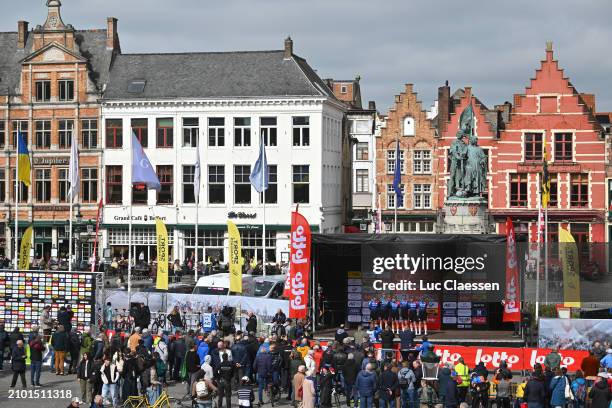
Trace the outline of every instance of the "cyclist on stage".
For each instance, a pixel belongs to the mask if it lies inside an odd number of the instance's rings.
[[[427,335],[427,298],[424,297],[419,300],[418,305],[418,329],[416,333],[418,335],[422,334]],[[421,330],[423,327],[423,333]]]

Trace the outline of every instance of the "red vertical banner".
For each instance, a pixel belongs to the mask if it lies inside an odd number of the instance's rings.
[[[508,217],[506,223],[507,240],[506,259],[506,279],[503,318],[503,322],[520,322],[520,287],[517,258],[517,250],[513,223],[510,217]]]
[[[289,276],[289,317],[301,319],[307,317],[308,305],[310,264],[311,246],[311,234],[310,227],[305,217],[296,211],[292,212],[291,225],[290,255]]]
[[[96,221],[96,227],[94,244],[91,259],[92,257],[91,268],[91,273],[95,272],[97,260],[98,259],[97,252],[98,237],[100,224],[100,218],[101,212],[103,205],[102,199],[100,199],[97,212]]]

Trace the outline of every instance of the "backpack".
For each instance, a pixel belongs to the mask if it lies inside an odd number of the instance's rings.
[[[272,353],[272,359],[271,364],[273,369],[274,368],[276,370],[280,370],[282,366],[283,361],[281,355],[278,353]]]
[[[586,399],[586,382],[582,384],[579,384],[574,393],[575,399],[579,401],[585,401]]]
[[[208,386],[205,381],[198,381],[196,384],[196,394],[199,399],[204,399],[208,397],[209,395],[209,391]]]
[[[164,362],[160,359],[159,358],[156,362],[156,370],[158,377],[163,378],[165,378],[167,368]]]
[[[410,385],[410,381],[409,381],[411,370],[406,368],[402,368],[399,373],[398,378],[399,384],[401,388],[406,388]]]

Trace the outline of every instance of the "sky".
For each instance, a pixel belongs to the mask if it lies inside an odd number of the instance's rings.
[[[608,0],[463,0],[163,0],[62,0],[63,21],[78,29],[105,28],[107,16],[118,17],[121,47],[124,53],[259,50],[282,49],[284,40],[289,34],[294,41],[294,52],[307,60],[322,78],[351,79],[360,75],[363,102],[374,100],[380,113],[386,113],[391,106],[395,95],[403,91],[405,83],[413,83],[425,108],[435,100],[438,87],[448,80],[453,90],[467,85],[489,107],[514,99],[512,94],[523,92],[545,55],[545,42],[550,40],[561,66],[579,92],[596,93],[597,111],[612,111],[612,2]],[[19,19],[30,21],[30,27],[44,23],[46,14],[45,0],[1,0],[0,31],[15,31]]]

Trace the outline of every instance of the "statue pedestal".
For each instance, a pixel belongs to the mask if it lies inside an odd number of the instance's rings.
[[[478,197],[462,198],[452,197],[446,199],[442,211],[439,230],[443,233],[452,234],[486,234],[494,232],[494,228],[489,221],[488,204],[485,198]]]

